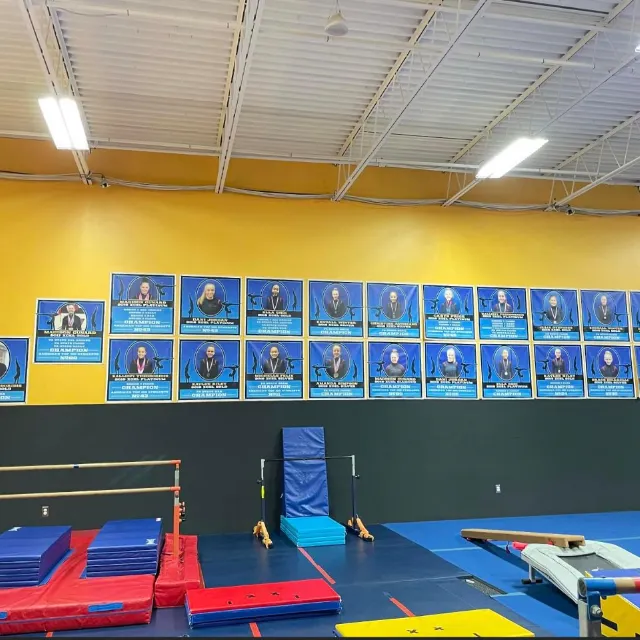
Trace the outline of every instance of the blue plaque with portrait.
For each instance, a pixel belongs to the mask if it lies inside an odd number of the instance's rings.
[[[585,396],[584,381],[584,372],[581,348],[579,345],[568,345],[560,343],[555,345],[535,345],[534,350],[537,394],[538,398],[581,398]]]
[[[246,341],[245,368],[245,399],[303,399],[303,376],[304,366],[303,345],[302,341]]]
[[[533,333],[533,339],[537,341],[547,341],[551,342],[566,341],[579,341],[581,337],[578,312],[578,299],[577,290],[571,289],[530,289],[531,300]]]
[[[633,365],[630,346],[614,344],[607,345],[585,345],[585,359],[587,382],[587,394],[589,398],[635,398]]]
[[[37,299],[36,331],[34,363],[101,363],[103,359],[103,346],[105,301],[49,299]]]
[[[238,400],[240,396],[240,340],[180,340],[179,351],[179,372],[178,401]]]
[[[634,291],[630,291],[631,311],[633,340],[640,342],[640,292]]]
[[[625,342],[630,340],[629,320],[626,295],[626,291],[598,290],[581,290],[581,302],[584,339],[587,342]]]
[[[481,348],[482,394],[484,399],[501,399],[514,398],[521,399],[532,398],[532,383],[529,346],[513,344],[482,344]]]
[[[408,284],[376,283],[367,283],[367,313],[368,337],[407,338],[420,338],[418,285]]]
[[[184,335],[240,335],[240,278],[212,276],[181,276],[180,333]]]
[[[303,294],[303,280],[287,280],[252,278],[248,278],[246,282],[246,335],[284,336],[302,336]]]
[[[422,398],[421,348],[420,343],[410,343],[368,342],[369,398]]]
[[[154,275],[114,273],[111,279],[110,334],[173,334],[174,327],[175,275]]]
[[[475,339],[473,287],[465,286],[423,285],[423,291],[425,322],[425,338],[440,339]]]
[[[479,317],[480,339],[485,340],[528,340],[528,330],[527,295],[524,288],[477,287]]]
[[[309,397],[322,399],[331,398],[364,398],[364,355],[362,342],[330,341],[310,341],[309,346]]]
[[[0,404],[22,404],[27,402],[27,377],[29,357],[29,338],[14,338],[0,337]]]
[[[171,401],[173,382],[173,339],[144,339],[109,339],[108,365],[107,402],[150,402]]]
[[[432,398],[476,399],[478,395],[478,379],[476,361],[476,345],[444,343],[427,343],[425,347],[426,397]]]
[[[309,284],[309,304],[310,308],[309,331],[309,336],[363,337],[363,284],[356,282],[344,282],[311,280]]]

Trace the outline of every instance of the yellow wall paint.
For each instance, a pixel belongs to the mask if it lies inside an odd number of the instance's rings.
[[[114,271],[216,274],[314,278],[543,286],[640,288],[640,222],[636,217],[596,218],[538,212],[523,213],[435,207],[401,208],[342,203],[272,199],[225,194],[138,191],[124,188],[92,189],[76,184],[29,184],[0,181],[0,216],[3,245],[0,296],[11,313],[2,314],[0,335],[33,336],[36,297],[109,298],[109,274]],[[105,400],[105,365],[30,365],[29,404],[101,403]]]
[[[88,155],[87,164],[93,173],[129,181],[176,185],[215,185],[217,176],[218,158],[209,156],[101,149],[95,149]],[[338,167],[334,165],[235,158],[231,161],[226,179],[226,186],[242,189],[305,194],[331,194],[338,186]],[[441,199],[453,195],[464,182],[465,176],[428,171],[392,168],[367,167],[349,191],[352,196],[399,199]],[[77,173],[70,152],[57,151],[50,141],[24,140],[0,138],[0,171],[7,171],[40,174]],[[507,177],[500,180],[486,180],[462,198],[469,201],[505,204],[533,204],[548,205],[553,182],[547,180],[512,178]],[[640,194],[635,187],[603,185],[592,190],[572,204],[590,208],[613,209],[640,209]],[[556,199],[564,197],[566,192],[562,184],[557,181],[553,186]],[[571,183],[565,183],[566,189],[572,189]]]

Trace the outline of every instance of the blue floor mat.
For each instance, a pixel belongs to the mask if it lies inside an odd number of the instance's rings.
[[[494,600],[498,602],[528,620],[538,620],[542,622],[545,628],[555,636],[560,637],[579,637],[579,629],[578,620],[559,611],[535,599],[522,594],[506,594],[508,595],[494,596]]]
[[[389,523],[384,526],[433,551],[469,548],[471,544],[460,537],[460,529],[465,528],[482,528],[579,534],[593,540],[616,542],[619,539],[640,539],[640,511],[627,512],[600,513],[590,514],[570,514],[522,517],[453,520],[431,522]]]

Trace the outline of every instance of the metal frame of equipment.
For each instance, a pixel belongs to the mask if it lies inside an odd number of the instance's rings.
[[[603,614],[601,606],[601,599],[610,596],[640,592],[640,577],[621,577],[619,578],[580,578],[578,582],[578,593],[579,633],[580,637],[603,637],[602,630],[602,622]]]
[[[89,490],[11,494],[0,494],[0,500],[70,497],[153,493],[162,492],[171,492],[173,496],[173,557],[179,559],[180,540],[180,524],[186,520],[186,504],[180,500],[180,472],[181,460],[159,460],[152,461],[113,462],[43,465],[16,466],[0,467],[0,473],[9,472],[56,470],[72,470],[94,468],[114,468],[148,466],[174,466],[174,482],[172,486],[145,487],[121,489]]]
[[[346,526],[347,530],[364,540],[370,541],[374,541],[374,536],[369,533],[357,512],[356,489],[356,481],[361,478],[356,472],[355,455],[345,455],[341,456],[301,457],[261,459],[261,475],[257,482],[260,486],[261,498],[261,517],[253,529],[253,535],[257,537],[267,549],[272,548],[273,544],[266,525],[266,505],[264,475],[265,464],[273,462],[303,461],[310,460],[341,460],[350,459],[352,468],[351,481],[352,515],[348,521]]]

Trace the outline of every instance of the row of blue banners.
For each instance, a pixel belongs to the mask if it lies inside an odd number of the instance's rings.
[[[240,400],[242,387],[245,399],[303,399],[305,384],[310,399],[365,398],[365,388],[369,398],[411,398],[500,399],[533,397],[534,379],[537,398],[632,398],[636,396],[632,347],[614,343],[598,345],[536,344],[498,343],[477,345],[458,342],[404,342],[310,341],[306,356],[303,340],[250,340],[228,339],[212,340],[180,339],[176,355],[173,338],[109,338],[108,353],[107,402],[173,401],[174,397],[174,376],[177,380],[177,400]],[[29,359],[29,338],[0,338],[0,403],[24,403],[27,399],[27,378]],[[636,362],[640,362],[640,346],[635,346]],[[240,355],[244,345],[243,363]]]

